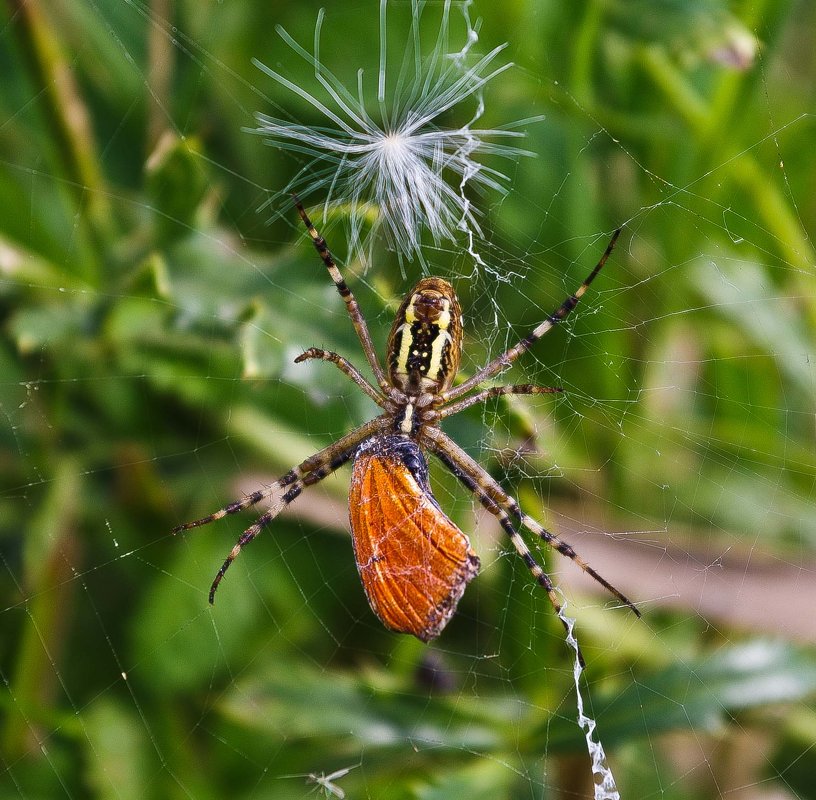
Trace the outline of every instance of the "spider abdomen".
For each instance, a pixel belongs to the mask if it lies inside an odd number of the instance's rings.
[[[479,572],[479,557],[471,550],[468,537],[442,512],[429,488],[425,458],[417,444],[406,436],[387,435],[373,439],[363,445],[355,458],[349,500],[349,508],[356,562],[366,595],[373,610],[386,627],[402,633],[409,633],[426,642],[438,636],[452,616],[467,585]]]
[[[405,392],[433,391],[440,392],[450,387],[459,367],[462,343],[462,324],[460,303],[451,284],[440,278],[431,277],[421,280],[406,296],[397,312],[388,341],[387,361],[392,384]]]

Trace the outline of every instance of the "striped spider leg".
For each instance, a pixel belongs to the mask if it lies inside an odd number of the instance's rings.
[[[226,571],[244,547],[248,544],[308,487],[316,484],[348,462],[355,454],[360,443],[386,429],[388,422],[387,417],[379,416],[308,458],[265,488],[251,493],[239,500],[233,501],[219,510],[200,519],[178,525],[170,531],[175,534],[205,525],[249,508],[283,490],[281,497],[249,527],[242,534],[218,571],[209,591],[209,603],[213,604],[216,591]]]
[[[422,445],[439,458],[449,471],[475,496],[486,510],[496,517],[510,539],[515,549],[536,580],[546,591],[550,601],[568,633],[569,628],[561,612],[562,606],[551,579],[535,558],[513,522],[512,516],[522,525],[534,533],[548,545],[573,561],[585,572],[633,611],[638,618],[642,615],[637,608],[627,597],[592,568],[571,546],[549,531],[534,519],[522,511],[517,501],[473,459],[458,445],[438,428],[429,428],[423,434]],[[585,665],[579,648],[578,655],[581,666]]]
[[[563,303],[530,333],[515,345],[486,365],[475,374],[451,390],[441,393],[440,402],[447,403],[460,397],[479,386],[486,380],[504,371],[521,355],[569,315],[603,267],[613,250],[621,231],[618,227],[614,232],[601,258],[588,276],[577,290],[565,299]],[[536,392],[512,391],[508,393],[531,394]],[[495,387],[493,391],[496,392],[503,387]]]

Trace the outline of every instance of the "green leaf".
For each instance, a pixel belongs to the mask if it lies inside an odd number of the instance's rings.
[[[147,733],[134,709],[126,707],[109,696],[104,698],[98,698],[83,715],[86,752],[86,778],[97,800],[143,800],[150,795],[150,775],[148,754],[152,750]]]
[[[153,215],[158,241],[165,244],[174,238],[186,235],[190,232],[197,211],[205,195],[208,185],[208,176],[206,168],[206,160],[201,157],[201,147],[196,137],[179,138],[167,130],[146,162],[146,188]]]
[[[813,380],[811,365],[807,355],[811,348],[811,337],[796,312],[794,299],[781,297],[770,281],[767,273],[759,263],[722,257],[715,260],[700,260],[692,269],[691,276],[701,292],[724,315],[737,325],[747,338],[764,351],[772,354],[784,374],[803,394],[813,400],[816,396],[816,385]]]
[[[336,670],[328,671],[279,661],[250,676],[240,678],[219,704],[220,711],[228,718],[241,725],[274,738],[317,739],[352,736],[355,742],[369,751],[402,746],[411,740],[417,747],[453,751],[494,749],[500,744],[502,731],[518,712],[510,702],[501,708],[472,699],[458,697],[451,703],[441,701],[428,705],[427,695],[412,696],[404,691],[386,691],[360,679],[358,675],[345,674]]]
[[[475,759],[472,763],[453,769],[440,768],[431,782],[416,789],[417,800],[499,800],[513,797],[510,791],[517,777],[512,770],[507,768],[507,764],[489,759]]]
[[[743,711],[768,705],[798,702],[816,693],[816,657],[810,652],[782,642],[758,640],[728,648],[690,662],[679,662],[651,675],[638,678],[622,690],[595,692],[593,700],[600,737],[608,748],[640,736],[654,737],[657,733],[679,730],[719,731]],[[558,719],[544,732],[550,750],[572,749],[578,733],[577,728]]]

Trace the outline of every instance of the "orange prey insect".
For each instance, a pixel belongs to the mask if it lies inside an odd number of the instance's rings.
[[[424,451],[431,451],[499,521],[537,582],[545,589],[554,608],[560,613],[560,600],[547,573],[540,567],[516,526],[524,526],[551,547],[574,562],[640,617],[639,611],[628,598],[602,577],[568,545],[521,510],[517,502],[475,461],[440,429],[441,420],[487,399],[509,394],[540,394],[557,392],[561,389],[527,384],[478,387],[505,369],[570,313],[609,257],[620,231],[615,232],[601,259],[580,287],[521,341],[454,388],[462,350],[462,317],[458,299],[450,283],[434,276],[420,280],[402,302],[389,335],[385,369],[381,366],[360,308],[321,237],[296,198],[296,207],[346,307],[378,387],[373,386],[349,361],[334,352],[311,348],[294,360],[321,359],[334,364],[384,410],[381,414],[312,456],[271,484],[201,519],[178,526],[174,532],[198,527],[249,507],[268,497],[278,496],[269,509],[243,533],[215,577],[210,590],[210,603],[229,565],[249,542],[306,488],[320,481],[350,460],[354,462],[349,499],[353,545],[358,569],[370,606],[386,627],[428,641],[438,636],[452,616],[467,584],[477,575],[480,563],[465,534],[443,513],[431,491]]]

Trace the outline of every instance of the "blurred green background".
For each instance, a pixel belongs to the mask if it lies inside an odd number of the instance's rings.
[[[484,566],[441,639],[428,647],[385,631],[366,606],[344,525],[348,469],[307,494],[235,563],[212,610],[205,598],[213,575],[251,515],[174,538],[167,531],[264,483],[372,415],[372,405],[329,364],[292,365],[292,357],[313,344],[364,362],[340,301],[291,210],[260,208],[303,164],[244,131],[258,110],[313,125],[324,122],[305,103],[252,67],[252,57],[305,84],[315,78],[273,31],[277,23],[309,48],[320,3],[271,1],[5,0],[0,27],[0,470],[0,798],[297,798],[318,790],[306,777],[355,767],[335,780],[349,798],[591,798],[592,776],[577,716],[569,654],[548,604],[510,548],[449,476],[432,471],[439,503],[473,536]],[[624,798],[816,798],[816,589],[814,290],[816,6],[787,0],[584,0],[566,3],[530,1],[475,4],[482,53],[506,40],[513,67],[487,88],[481,128],[532,118],[523,145],[538,157],[493,164],[511,178],[508,196],[479,198],[490,270],[475,270],[461,242],[430,251],[429,264],[456,283],[467,312],[465,371],[470,373],[548,313],[594,264],[614,226],[626,223],[620,245],[573,321],[548,337],[511,374],[516,381],[564,385],[565,396],[472,408],[445,427],[536,515],[587,554],[595,567],[641,605],[641,623],[574,578],[575,567],[542,554],[570,599],[587,661],[585,696]],[[321,56],[353,89],[357,66],[377,68],[377,2],[327,2]],[[380,248],[370,266],[353,261],[345,269],[379,344],[418,269]],[[397,53],[405,42],[406,3],[395,3],[388,43]],[[345,243],[342,213],[324,231],[341,254]],[[471,118],[472,107],[451,114],[454,128]]]

